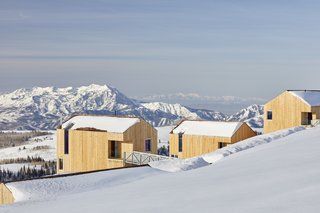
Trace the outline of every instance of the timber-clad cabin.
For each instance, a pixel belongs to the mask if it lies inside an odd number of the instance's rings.
[[[264,133],[268,133],[283,129],[299,126],[315,125],[319,123],[320,115],[320,90],[287,90],[275,98],[271,100],[264,105]]]
[[[101,116],[89,115],[78,115],[72,117],[63,123],[57,130],[57,173],[59,174],[63,173],[91,171],[123,167],[127,166],[123,162],[124,153],[128,154],[135,151],[157,154],[157,130],[151,125],[141,118],[134,117]]]
[[[173,157],[184,158],[188,158],[212,152],[227,145],[235,143],[257,135],[255,131],[250,128],[246,123],[242,122],[235,122],[213,121],[192,121],[184,120],[172,130],[169,136],[170,150],[170,156]]]
[[[14,202],[14,197],[12,193],[8,187],[3,183],[0,183],[0,205],[9,204],[15,203]]]

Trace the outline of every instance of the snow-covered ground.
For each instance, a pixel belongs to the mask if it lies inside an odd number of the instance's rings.
[[[184,171],[205,166],[209,164],[214,163],[228,156],[263,144],[272,142],[276,140],[305,129],[304,127],[297,127],[278,131],[277,132],[258,136],[250,138],[234,144],[230,145],[211,153],[196,157],[187,159],[176,159],[176,158],[165,160],[160,161],[156,161],[149,163],[151,167],[170,172]]]
[[[163,146],[167,147],[168,146],[169,138],[169,134],[175,126],[166,126],[162,127],[156,127],[156,128],[158,132],[158,148],[162,147]]]
[[[295,132],[292,130],[285,135],[283,131],[278,134],[269,135],[269,141],[265,137],[260,143],[252,141],[243,144],[239,149],[219,151],[223,153],[233,152],[227,157],[219,158],[213,157],[221,154],[210,154],[208,159],[213,159],[213,164],[182,172],[169,173],[148,167],[126,169],[60,178],[28,181],[7,184],[16,196],[17,204],[0,207],[0,212],[10,213],[15,212],[67,212],[71,213],[76,212],[162,212],[166,211],[181,212],[253,212],[318,212],[320,205],[318,201],[320,194],[319,167],[320,153],[320,128],[314,128]]]
[[[51,161],[56,159],[56,139],[55,130],[54,132],[53,130],[52,135],[41,136],[30,139],[28,143],[20,146],[11,147],[2,149],[0,149],[0,160],[6,159],[21,158],[27,158],[28,156],[33,157],[40,157],[47,161],[51,160]],[[44,149],[37,150],[37,147],[46,147],[48,148]]]

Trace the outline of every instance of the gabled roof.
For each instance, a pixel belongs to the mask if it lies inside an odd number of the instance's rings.
[[[207,136],[226,137],[232,137],[235,133],[241,126],[244,122],[235,122],[213,121],[189,121],[185,120],[187,121],[183,121],[174,129],[173,129],[172,133],[176,134],[183,133],[189,135]]]
[[[140,119],[135,117],[124,117],[106,116],[84,115],[79,115],[71,118],[62,124],[62,128],[65,129],[70,129],[74,130],[79,129],[87,129],[85,128],[116,133],[123,133],[132,126],[140,122]]]
[[[289,93],[297,97],[307,104],[311,106],[320,106],[320,90],[288,90]]]

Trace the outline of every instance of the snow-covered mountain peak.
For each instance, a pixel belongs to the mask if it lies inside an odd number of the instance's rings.
[[[244,121],[263,114],[262,106],[254,105],[242,110],[238,113],[229,117],[222,113],[213,110],[199,109],[195,109],[178,104],[171,104],[160,102],[143,103],[129,98],[118,90],[107,85],[102,85],[92,84],[88,86],[59,88],[55,87],[36,87],[29,89],[22,88],[11,92],[0,94],[0,129],[54,129],[58,124],[60,119],[78,113],[112,115],[116,114],[119,115],[140,116],[155,126],[174,125],[182,119],[203,120],[239,120]],[[261,118],[259,122],[257,126],[261,125]]]

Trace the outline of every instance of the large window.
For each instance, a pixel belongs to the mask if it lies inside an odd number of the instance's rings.
[[[110,143],[110,157],[113,158],[118,158],[122,157],[120,155],[120,149],[119,142],[115,141],[110,141],[111,145]]]
[[[272,116],[273,117],[272,111],[267,111],[267,120],[272,120]]]
[[[69,137],[68,130],[65,130],[64,133],[64,154],[69,154]]]
[[[178,135],[179,139],[178,151],[181,152],[182,152],[183,148],[183,139],[182,141],[183,137],[183,133],[179,133],[179,137]]]
[[[151,152],[151,139],[146,139],[145,142],[145,151],[147,152]]]
[[[59,159],[59,170],[63,170],[63,159]]]

